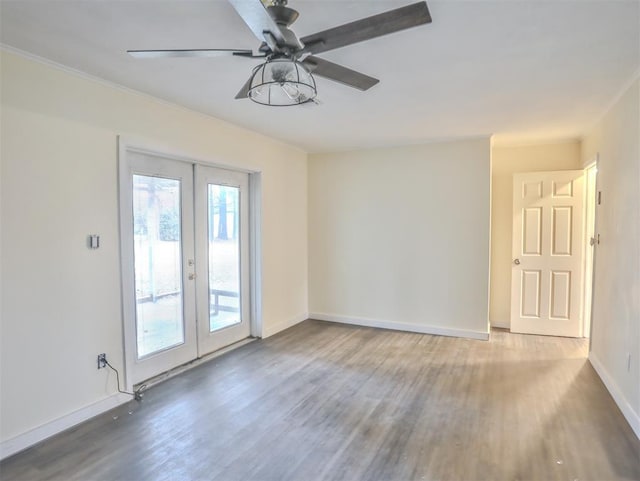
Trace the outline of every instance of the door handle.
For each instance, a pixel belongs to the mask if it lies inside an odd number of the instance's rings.
[[[512,262],[516,265],[520,265],[520,260],[517,258]]]
[[[191,273],[188,275],[188,279],[190,280],[194,280],[196,278],[196,274],[195,273]]]

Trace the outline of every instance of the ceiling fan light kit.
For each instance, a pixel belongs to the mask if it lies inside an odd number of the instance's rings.
[[[262,105],[277,106],[288,106],[301,104],[312,101],[317,95],[316,83],[313,77],[303,64],[294,60],[286,58],[271,59],[255,68],[250,80],[250,87],[247,95],[251,100]]]
[[[261,43],[257,55],[249,50],[213,49],[178,50],[128,50],[129,55],[139,58],[187,57],[204,57],[224,55],[247,58],[259,58],[267,60],[254,69],[252,75],[235,97],[237,99],[249,98],[256,103],[272,106],[287,106],[304,104],[313,100],[317,94],[315,75],[364,91],[379,83],[377,79],[315,56],[317,54],[432,22],[426,2],[422,1],[355,21],[307,36],[299,39],[289,27],[298,17],[298,12],[286,6],[288,0],[275,0],[267,7],[259,0],[228,0]]]

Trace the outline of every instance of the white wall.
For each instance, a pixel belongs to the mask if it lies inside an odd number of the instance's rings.
[[[114,366],[122,369],[122,331],[118,231],[117,134],[140,137],[202,159],[262,173],[263,258],[262,277],[264,334],[271,334],[307,317],[307,153],[230,124],[94,81],[8,53],[2,53],[1,195],[2,256],[0,440],[24,439],[31,430],[75,412],[93,412],[116,391],[114,375],[96,369],[96,355],[105,351]],[[86,236],[91,233],[101,234],[101,248],[95,252],[86,248]]]
[[[513,173],[580,169],[582,165],[580,158],[580,141],[576,139],[558,143],[512,146],[493,145],[492,150],[492,190],[491,213],[491,262],[490,319],[492,327],[510,328],[510,323],[513,215]]]
[[[637,78],[604,117],[583,140],[582,158],[585,165],[599,153],[597,189],[602,192],[602,203],[597,208],[597,232],[600,236],[600,243],[596,248],[595,284],[593,293],[592,336],[590,359],[638,436],[640,437],[640,82]]]
[[[490,140],[486,138],[396,148],[313,155],[309,157],[309,256],[310,316],[321,319],[425,332],[486,338],[488,331],[489,225],[490,191]]]

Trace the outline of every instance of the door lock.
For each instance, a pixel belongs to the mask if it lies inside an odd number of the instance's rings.
[[[516,265],[520,265],[520,260],[517,258],[512,262]]]

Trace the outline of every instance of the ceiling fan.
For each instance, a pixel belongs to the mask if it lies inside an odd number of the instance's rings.
[[[186,57],[212,57],[226,55],[241,57],[265,59],[265,62],[254,68],[251,76],[236,95],[236,99],[249,98],[258,103],[277,106],[302,104],[313,101],[317,93],[313,74],[364,91],[374,86],[380,80],[323,59],[314,55],[431,22],[431,18],[426,2],[422,1],[299,38],[289,28],[299,16],[297,11],[287,6],[287,0],[274,0],[266,7],[261,0],[229,0],[232,5],[257,38],[262,42],[256,53],[251,50],[215,49],[167,50],[127,50],[129,54],[137,58]]]

